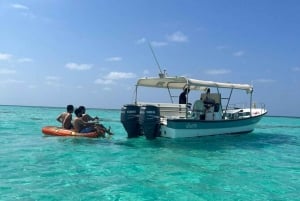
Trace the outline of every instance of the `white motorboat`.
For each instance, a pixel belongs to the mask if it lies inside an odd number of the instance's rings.
[[[169,77],[161,73],[159,77],[143,78],[139,79],[136,84],[135,99],[133,103],[124,105],[121,111],[121,121],[127,133],[129,138],[133,137],[144,136],[148,139],[153,139],[157,137],[182,138],[187,137],[195,137],[213,135],[225,134],[248,133],[254,130],[256,125],[267,112],[265,105],[256,103],[252,100],[253,90],[253,86],[246,84],[238,84],[217,82],[200,80],[183,77]],[[170,103],[154,102],[139,102],[139,90],[147,88],[164,89],[170,98]],[[245,91],[244,95],[249,96],[246,103],[240,106],[232,103],[236,91]],[[186,104],[178,104],[178,93],[184,89],[188,89]],[[197,99],[192,101],[190,97],[197,92],[198,94]],[[238,96],[234,98],[240,98],[240,94]],[[176,92],[177,96],[173,94]]]

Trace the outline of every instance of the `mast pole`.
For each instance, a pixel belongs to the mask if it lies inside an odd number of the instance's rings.
[[[160,66],[156,56],[151,45],[149,41],[148,40],[148,44],[154,58],[159,69],[161,75],[162,74],[163,76],[163,73]]]

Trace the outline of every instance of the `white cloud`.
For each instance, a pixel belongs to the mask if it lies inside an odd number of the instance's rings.
[[[111,88],[109,87],[104,87],[103,90],[107,91],[111,91]]]
[[[21,4],[11,4],[11,7],[17,9],[24,10],[28,10],[30,9],[26,6]]]
[[[24,83],[24,81],[13,79],[7,79],[5,80],[0,80],[0,84],[17,84]]]
[[[142,44],[146,43],[147,39],[146,41],[146,38],[142,38],[136,41],[137,44]]]
[[[225,69],[211,69],[213,70],[207,70],[205,73],[207,74],[216,75],[227,74],[228,74],[232,71]]]
[[[100,79],[96,79],[94,82],[95,84],[99,84],[108,85],[113,84],[115,83],[111,80],[104,79],[98,78]]]
[[[144,75],[148,75],[149,74],[149,70],[144,70],[143,73]]]
[[[47,76],[45,82],[46,84],[50,86],[59,87],[61,86],[60,81],[61,78],[56,76]]]
[[[105,76],[105,79],[112,80],[121,79],[125,79],[134,78],[137,76],[133,73],[117,72],[110,72],[109,74]]]
[[[110,62],[121,61],[122,59],[122,57],[109,57],[111,58],[107,58],[106,61],[112,61]]]
[[[234,52],[233,55],[233,56],[240,57],[244,55],[246,53],[243,51],[236,51],[238,52]]]
[[[167,36],[167,38],[169,41],[176,42],[186,42],[188,41],[188,37],[181,32],[179,31],[176,32],[172,34]]]
[[[20,10],[20,14],[30,19],[35,19],[37,18],[36,15],[29,11],[30,10],[29,7],[22,4],[11,4],[10,6],[14,9],[18,10],[19,12]]]
[[[17,62],[23,63],[27,62],[31,62],[34,60],[30,58],[21,58],[17,60],[19,61]]]
[[[228,47],[227,46],[223,46],[221,45],[216,47],[217,50],[221,50],[228,49]]]
[[[48,81],[57,81],[61,79],[60,77],[54,76],[47,76],[46,79]]]
[[[80,71],[84,70],[88,70],[92,68],[92,65],[90,64],[79,64],[71,62],[69,63],[68,63],[64,66],[67,68],[71,70],[78,70]]]
[[[300,67],[296,67],[292,68],[292,71],[296,72],[300,72]]]
[[[1,53],[0,54],[0,60],[9,60],[13,57],[12,56],[11,54]]]
[[[30,89],[34,89],[38,88],[37,85],[31,85],[33,84],[26,86]]]
[[[118,72],[110,72],[110,73],[103,77],[104,78],[99,78],[94,81],[95,84],[97,84],[110,85],[115,84],[114,80],[122,79],[126,79],[135,78],[136,76],[136,75],[132,73]]]
[[[0,69],[0,75],[3,74],[14,74],[17,72],[15,70],[7,69]]]
[[[169,44],[166,42],[164,42],[152,41],[151,44],[153,47],[159,47],[166,46]]]

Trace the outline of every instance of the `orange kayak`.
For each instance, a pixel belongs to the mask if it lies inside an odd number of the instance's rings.
[[[71,130],[60,128],[62,127],[50,126],[46,126],[42,128],[42,132],[47,135],[60,136],[69,136],[82,137],[86,137],[95,138],[99,137],[99,134],[96,132],[82,133],[78,133]]]

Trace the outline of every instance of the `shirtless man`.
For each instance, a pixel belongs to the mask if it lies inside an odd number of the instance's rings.
[[[107,129],[104,125],[99,123],[99,117],[95,116],[97,117],[92,117],[88,114],[84,113],[86,112],[86,110],[84,106],[79,106],[80,111],[81,109],[82,115],[82,120],[86,122],[95,121],[98,123],[96,124],[98,128],[103,130],[110,135],[114,135],[113,134],[111,131],[110,127]]]
[[[86,112],[86,108],[83,106],[79,106],[79,108],[82,112],[82,119],[86,122],[93,121],[97,120],[95,121],[99,121],[99,119],[96,115],[96,117],[92,117],[88,114],[84,113]]]
[[[62,123],[62,127],[65,129],[72,129],[73,127],[72,122],[71,124],[72,118],[72,114],[74,110],[74,106],[72,105],[67,105],[67,112],[64,112],[59,115],[56,119],[58,122]]]
[[[76,117],[74,120],[73,125],[74,123],[74,131],[80,133],[86,133],[93,132],[95,131],[101,135],[101,137],[105,137],[105,131],[98,126],[98,125],[93,122],[85,122],[83,119],[82,114],[83,114],[81,109],[80,108],[76,108],[78,109],[75,109],[75,113]]]

